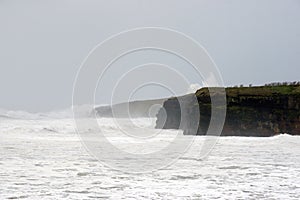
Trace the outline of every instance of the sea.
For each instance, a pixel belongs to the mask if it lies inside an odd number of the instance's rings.
[[[127,134],[122,135],[119,127],[113,118],[97,118],[99,127],[105,134],[106,139],[121,151],[137,155],[150,154],[157,150],[163,151],[174,139],[174,135],[181,135],[178,139],[192,137],[194,146],[166,165],[136,173],[130,164],[126,170],[108,164],[91,153],[76,129],[76,123],[70,110],[33,114],[22,111],[2,111],[0,113],[0,199],[110,199],[114,200],[123,199],[137,200],[146,199],[158,200],[163,199],[276,199],[300,199],[300,137],[283,134],[272,137],[261,138],[257,137],[218,137],[209,154],[204,157],[199,157],[199,152],[203,143],[209,136],[182,136],[182,132],[175,130],[160,130],[160,134],[152,134],[151,142],[147,143],[148,137],[143,138],[144,144],[134,142],[127,137],[134,137]],[[126,131],[135,130],[137,126],[141,133],[153,133],[157,131],[154,127],[155,119],[138,118],[126,125]],[[125,157],[119,163],[131,162],[129,158]],[[164,157],[160,157],[161,163],[165,161]],[[121,120],[123,125],[129,121]],[[107,153],[104,148],[103,154]]]

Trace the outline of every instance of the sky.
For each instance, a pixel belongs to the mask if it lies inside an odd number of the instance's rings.
[[[300,0],[191,0],[187,1],[177,0],[153,0],[149,1],[139,0],[108,1],[100,0],[55,0],[49,1],[27,0],[0,0],[0,89],[1,93],[0,108],[11,110],[24,110],[32,112],[42,112],[70,107],[72,103],[73,84],[80,65],[92,49],[98,44],[110,36],[125,30],[141,27],[163,27],[179,31],[193,38],[204,47],[216,64],[226,86],[247,84],[259,85],[271,82],[300,80]],[[156,55],[155,52],[136,54],[136,59],[142,61],[150,58],[169,60],[171,65],[177,65],[183,72],[189,67],[184,64],[165,55]],[[140,92],[137,98],[155,98],[171,95],[165,91],[154,88],[149,88],[149,92]],[[106,103],[110,98],[101,98],[103,93],[99,91],[96,100],[99,104]],[[194,77],[187,76],[191,81],[193,89],[197,83],[201,87],[201,81]],[[122,64],[114,66],[111,74],[117,73]],[[134,57],[122,63],[130,63],[135,61]]]

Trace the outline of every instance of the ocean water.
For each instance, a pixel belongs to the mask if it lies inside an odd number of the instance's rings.
[[[108,168],[88,153],[75,130],[74,121],[70,116],[59,113],[32,115],[21,112],[16,113],[6,112],[0,116],[0,199],[135,199],[248,199],[300,199],[300,137],[296,136],[282,135],[267,138],[233,137],[220,137],[208,157],[199,160],[197,144],[202,144],[207,137],[203,136],[195,138],[196,147],[180,157],[171,165],[157,171],[139,174],[126,173]],[[118,127],[114,126],[112,119],[100,119],[101,128],[112,134],[113,142],[130,150],[135,148],[135,144],[113,133],[118,133]],[[152,146],[153,150],[167,144],[172,135],[178,132],[174,130],[163,130],[164,136],[156,140]],[[145,119],[135,119],[139,127],[147,126],[153,122]]]

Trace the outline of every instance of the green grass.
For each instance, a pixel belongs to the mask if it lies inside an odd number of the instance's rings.
[[[263,96],[282,95],[296,94],[300,95],[300,86],[298,85],[281,85],[277,86],[265,86],[245,87],[231,87],[225,88],[225,89],[227,96],[244,96],[242,95],[249,96]],[[198,96],[204,96],[209,95],[209,93],[208,88],[202,88],[196,92],[197,97]]]

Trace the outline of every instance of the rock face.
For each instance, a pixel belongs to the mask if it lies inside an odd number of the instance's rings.
[[[222,136],[261,136],[259,137],[273,136],[282,133],[287,133],[293,135],[300,135],[300,85],[281,85],[279,86],[242,87],[229,88],[225,88],[226,94],[226,116],[224,126],[221,133]],[[211,119],[211,97],[208,88],[202,88],[195,93],[198,101],[198,105],[191,105],[188,99],[192,97],[188,95],[176,98],[171,98],[164,102],[163,107],[157,114],[157,119],[156,128],[171,129],[176,129],[180,128],[184,130],[184,134],[206,135]],[[188,113],[181,113],[180,105],[184,105],[190,108],[184,110]],[[198,124],[197,129],[191,128],[193,124]],[[183,125],[179,126],[182,117],[184,118]],[[195,116],[197,112],[200,112],[200,118]],[[166,119],[163,120],[163,113],[166,113]],[[194,119],[200,119],[199,121]]]

